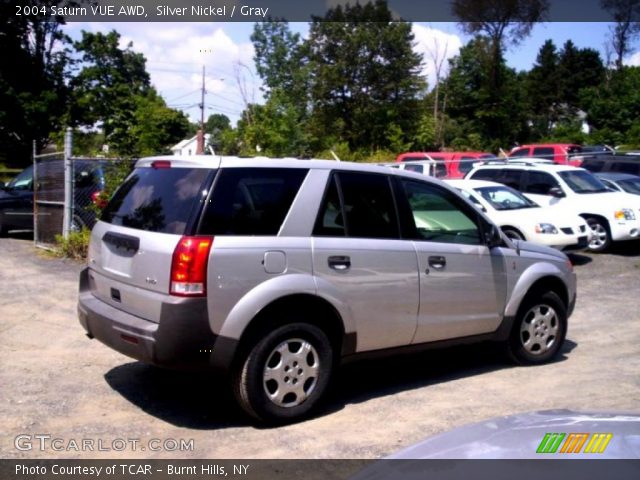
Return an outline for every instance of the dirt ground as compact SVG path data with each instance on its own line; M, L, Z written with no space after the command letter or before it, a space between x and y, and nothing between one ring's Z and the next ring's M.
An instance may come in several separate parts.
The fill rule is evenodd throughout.
M623 245L610 254L573 256L578 276L578 301L561 359L551 364L527 368L511 366L488 344L348 365L339 372L328 400L316 418L281 428L257 428L241 413L224 383L207 376L164 371L138 363L86 338L76 316L77 280L82 264L48 257L35 249L30 239L14 237L0 241L0 458L311 458L379 458L426 437L472 422L520 412L551 409L639 411L640 405L640 242ZM81 446L84 440L96 441L93 451ZM182 440L192 447L182 451L175 446Z

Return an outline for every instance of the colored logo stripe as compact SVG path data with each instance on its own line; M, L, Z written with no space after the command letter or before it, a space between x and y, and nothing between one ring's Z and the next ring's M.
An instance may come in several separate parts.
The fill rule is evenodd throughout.
M613 435L610 433L597 433L592 435L592 437L584 451L584 453L596 453L600 454L604 452L610 441Z
M538 453L555 453L565 436L565 433L547 433L544 437L537 450L535 451Z
M596 433L592 434L586 433L546 433L538 447L536 453L548 454L561 453L575 453L600 454L604 452L613 436L611 433ZM586 442L586 448L582 449ZM562 443L562 447L558 450Z
M570 433L567 438L562 447L559 453L580 453L582 447L586 441L589 436L589 433Z

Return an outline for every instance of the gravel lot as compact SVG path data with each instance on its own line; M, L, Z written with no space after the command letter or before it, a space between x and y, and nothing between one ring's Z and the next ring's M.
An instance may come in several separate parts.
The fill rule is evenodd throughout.
M26 238L0 239L0 416L3 428L0 437L0 458L378 458L432 434L491 417L541 409L566 408L581 410L639 410L640 390L640 241L625 245L608 255L574 255L578 277L578 303L571 321L563 355L553 364L528 368L511 366L488 345L450 349L409 356L351 364L340 371L324 410L313 419L290 426L267 429L254 427L236 406L225 384L207 376L164 371L135 362L86 337L76 318L77 279L82 264L48 257ZM32 450L20 451L13 446L17 435L51 435L60 451L42 450L34 439ZM152 439L194 440L192 451L152 451L144 447ZM95 440L94 451L77 452L69 441ZM104 448L120 447L114 440L127 439L125 451L98 451L98 439ZM141 441L133 451L130 438Z

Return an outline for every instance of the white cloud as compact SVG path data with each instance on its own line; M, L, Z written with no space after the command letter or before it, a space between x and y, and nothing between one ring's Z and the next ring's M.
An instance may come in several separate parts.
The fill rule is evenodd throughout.
M629 57L625 58L623 63L628 66L640 66L640 52L635 53Z
M147 60L147 70L150 74L152 83L170 105L183 110L194 120L199 120L200 111L196 106L200 101L200 90L202 83L202 66L205 66L207 92L205 118L214 113L223 113L235 121L245 107L237 85L234 71L238 63L246 65L253 71L253 45L247 37L246 41L235 42L226 31L234 26L217 23L170 23L150 22L148 23L91 23L81 26L86 30L105 33L113 29L117 30L121 36L120 48L124 48L132 41L134 51L142 53ZM255 91L255 98L260 98L259 79L254 73L253 77L248 76L249 88ZM81 37L77 25L68 32L73 36Z
M423 55L423 68L422 72L427 78L429 89L434 87L436 80L436 70L434 57L438 63L444 58L442 62L441 78L446 77L449 65L448 60L458 54L463 42L460 37L431 27L415 24L413 24L412 29L415 39L415 43L414 50Z

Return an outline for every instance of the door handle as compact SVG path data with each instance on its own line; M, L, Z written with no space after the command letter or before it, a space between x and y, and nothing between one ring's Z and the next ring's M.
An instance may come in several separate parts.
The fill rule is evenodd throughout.
M339 271L344 271L350 268L351 264L349 256L329 256L328 259L328 266L333 269Z
M428 264L432 267L437 270L439 270L443 269L446 265L446 258L442 256L429 256L428 259Z

